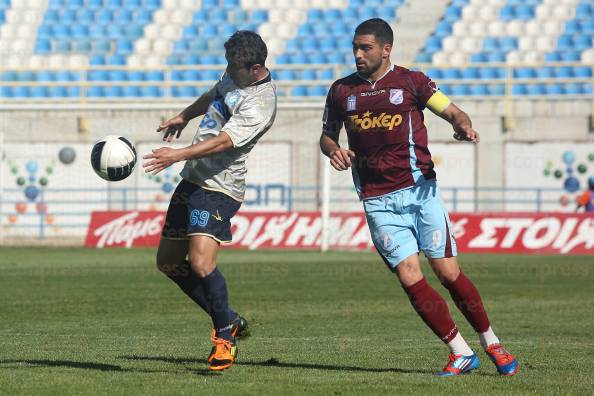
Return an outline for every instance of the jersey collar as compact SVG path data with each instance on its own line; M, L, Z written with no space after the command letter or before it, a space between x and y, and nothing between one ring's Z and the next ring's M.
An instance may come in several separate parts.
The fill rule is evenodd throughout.
M357 72L356 75L361 79L371 84L372 85L372 89L374 89L377 83L378 82L384 78L388 73L394 70L394 65L392 64L391 63L389 67L386 71L382 76L375 81L370 81L372 80L367 79L362 76Z

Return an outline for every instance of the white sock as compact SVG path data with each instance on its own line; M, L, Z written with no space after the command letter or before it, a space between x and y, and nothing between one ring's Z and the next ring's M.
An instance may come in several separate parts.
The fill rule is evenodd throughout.
M451 353L455 355L459 355L470 356L474 354L474 353L470 348L459 332L447 345Z
M501 342L495 334L490 326L485 332L481 333L479 333L480 342L481 346L485 349L489 346L493 344L498 344Z

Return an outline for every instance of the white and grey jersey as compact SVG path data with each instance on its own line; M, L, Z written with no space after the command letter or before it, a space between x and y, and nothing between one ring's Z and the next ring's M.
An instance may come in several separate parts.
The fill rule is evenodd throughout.
M242 202L245 193L246 161L249 153L260 138L272 125L275 118L277 105L276 89L270 77L245 88L238 88L226 73L210 91L212 101L200 124L197 132L193 140L193 144L210 139L223 131L227 132L233 142L233 147L223 152L192 160L187 161L181 173L182 178L206 188L222 192Z

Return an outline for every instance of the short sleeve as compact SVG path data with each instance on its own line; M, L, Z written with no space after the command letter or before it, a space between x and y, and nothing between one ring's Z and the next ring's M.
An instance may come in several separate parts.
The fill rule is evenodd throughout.
M344 117L342 110L338 105L338 101L336 99L336 85L332 85L327 95L325 107L323 117L323 133L332 136L338 136L342 127L343 123Z
M424 109L426 106L429 100L439 89L436 83L422 72L412 72L412 81L414 86L415 94L419 108Z
M274 94L266 95L253 95L245 99L239 106L236 112L222 128L230 137L233 142L234 147L240 147L246 145L255 137L267 129L273 122L276 111L276 98Z

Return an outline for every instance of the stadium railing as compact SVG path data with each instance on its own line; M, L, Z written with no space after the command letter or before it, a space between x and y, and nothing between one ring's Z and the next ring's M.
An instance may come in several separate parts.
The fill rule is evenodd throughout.
M48 222L47 212L32 210L18 214L13 210L4 210L4 216L17 215L27 220L10 225L10 230L5 227L3 234L8 237L12 234L25 234L30 238L44 239L48 227L56 227L71 230L70 234L84 236L89 222L92 206L97 210L154 210L165 211L169 200L158 202L151 198L155 194L161 192L160 188L109 187L92 189L83 188L60 189L47 187L43 191L36 205L52 206L51 217L60 220ZM475 212L499 207L500 210L530 212L550 211L554 208L559 208L559 198L565 190L554 188L537 188L441 187L446 205L453 212ZM321 207L322 186L312 185L295 186L278 184L266 184L264 185L247 185L246 199L241 209L245 211L270 211L269 207L274 206L274 211L292 211L296 205L307 207L309 211L319 211ZM332 205L347 204L354 211L360 211L361 207L353 187L337 187L332 188ZM17 188L4 188L0 206L14 208L21 200L22 190ZM69 199L55 199L58 195L63 196L64 191L68 193ZM489 198L482 197L482 193L488 193ZM567 206L573 208L573 204L568 202Z

